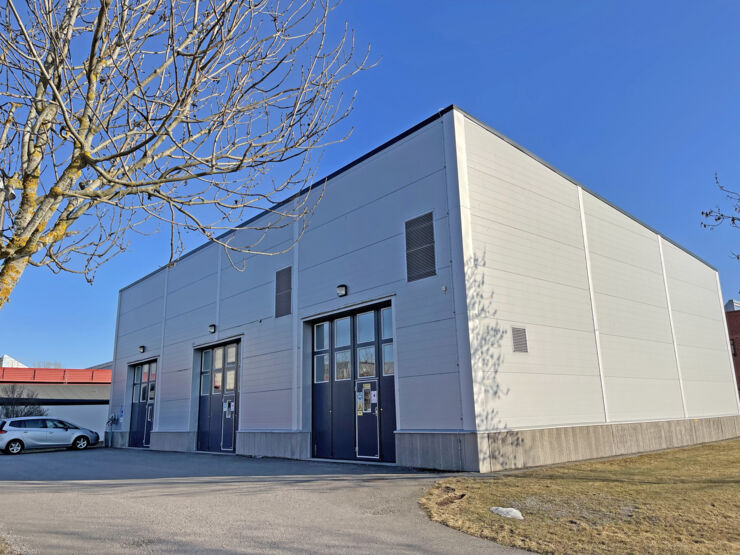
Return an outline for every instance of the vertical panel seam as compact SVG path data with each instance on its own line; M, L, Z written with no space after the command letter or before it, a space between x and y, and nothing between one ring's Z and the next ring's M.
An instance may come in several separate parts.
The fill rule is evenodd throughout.
M583 201L583 189L577 185L580 217L587 274L587 278L589 289L589 293L594 331L594 335L597 360L601 388L605 422L609 423L608 409L601 348L596 305L592 274L584 206Z
M719 273L715 271L716 284L723 325L725 336L725 345L727 350L730 367L729 365L732 382L734 385L734 391L736 404L739 414L740 412L740 391L738 391L738 386L734 366L734 362L732 358L732 352L729 337L729 330L727 322L727 318L722 300L721 285L719 279Z
M684 418L688 417L685 394L677 345L674 322L672 314L672 307L668 285L666 269L665 264L662 237L657 235L661 262L661 266L666 299L670 326L679 383Z
M216 290L215 325L216 323L216 341L220 340L221 336L220 308L222 268L222 255L225 247L217 246L218 250L217 261ZM190 406L195 413L196 423L199 416L199 410L200 396L194 396L195 392L191 387L191 394L196 398L191 400ZM223 448L223 414L221 420L220 446ZM238 422L239 415L237 414L234 419L234 426L238 427ZM196 445L197 443L197 425L196 427ZM193 372L196 370L193 367ZM225 369L225 360L224 367ZM210 426L209 433L210 435ZM210 412L210 404L209 409Z
M119 290L117 308L114 340L113 355L113 360L111 382L109 393L109 410L113 408L113 392L117 382L113 379L116 373L116 369L118 364L118 345L119 335L118 337L120 318L121 290ZM127 366L123 388L123 397L121 403L121 409L123 409L125 404L125 399L127 398L126 391L128 383L128 366ZM113 440L112 436L113 428L111 425L111 445ZM123 423L119 421L117 427L120 427ZM114 414L109 412L109 415ZM120 415L120 408L118 412Z
M159 355L159 360L157 364L157 373L159 377L155 386L154 419L152 428L152 432L156 430L159 431L160 397L158 394L161 390L161 384L163 380L164 358L164 351L166 324L166 316L168 292L168 288L169 266L165 268L164 277L162 319L160 344Z
M220 307L222 268L221 270L222 262L222 255L224 247L219 246L218 249L217 265L218 263L217 272L216 295L216 305L215 322L217 326L217 338L221 337Z
M298 422L302 421L302 394L299 394L299 387L302 392L302 378L301 365L302 360L301 351L302 341L301 332L302 330L297 308L299 304L298 301L298 287L299 277L298 273L299 253L299 243L298 224L295 219L293 222L293 249L291 277L291 310L293 321L293 370L291 379L292 383L292 429L297 430L302 429Z

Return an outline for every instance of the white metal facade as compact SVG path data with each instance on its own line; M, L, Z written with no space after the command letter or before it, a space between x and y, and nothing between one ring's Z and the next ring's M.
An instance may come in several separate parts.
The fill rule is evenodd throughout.
M196 348L235 337L240 341L239 432L291 432L308 435L311 430L311 356L309 319L366 303L392 301L395 339L397 433L482 432L590 424L690 418L739 414L717 272L456 108L449 109L330 179L304 235L290 252L273 256L249 255L233 260L247 263L245 272L237 272L217 245L203 247L120 291L111 402L111 410L124 412L116 431L128 430L132 363L157 358L159 369L153 435L182 434L185 439L173 448L190 449L197 424L198 377L193 356ZM430 211L434 220L436 275L413 282L406 281L404 222ZM293 266L292 315L274 318L275 271ZM278 251L288 246L299 231L296 226L270 232L259 248ZM526 328L528 353L515 353L512 348L511 327ZM255 232L239 231L234 241L250 242ZM350 286L346 298L335 295L338 283ZM217 324L217 334L208 333L208 324Z
M495 315L487 321L471 313L471 328L497 327L508 333L512 326L527 328L529 353L512 353L511 339L505 337L498 349L473 346L472 351L499 362L496 366L472 363L476 386L491 389L494 382L499 395L476 392L478 431L735 415L738 411L717 272L710 267L466 115L455 112L457 136L464 144L465 160L461 191L467 190L467 198L460 201L469 246L465 253L466 267L483 296L490 299L488 310Z

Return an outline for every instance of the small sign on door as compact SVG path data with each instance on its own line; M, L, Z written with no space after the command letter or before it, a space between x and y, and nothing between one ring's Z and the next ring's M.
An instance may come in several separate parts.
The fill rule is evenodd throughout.
M356 408L357 416L362 416L363 412L363 396L362 392L357 392L356 395Z

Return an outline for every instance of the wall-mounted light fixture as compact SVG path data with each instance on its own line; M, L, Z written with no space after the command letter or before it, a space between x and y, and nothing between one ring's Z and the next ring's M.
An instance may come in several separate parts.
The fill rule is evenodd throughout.
M216 325L214 324L210 324L208 327L208 329L209 333L214 334L216 331Z
M337 285L336 290L338 298L339 297L343 297L347 295L348 293L348 286L344 284L339 284L341 285Z
M146 349L147 348L143 345L140 345L138 348L138 349L140 353L144 353Z

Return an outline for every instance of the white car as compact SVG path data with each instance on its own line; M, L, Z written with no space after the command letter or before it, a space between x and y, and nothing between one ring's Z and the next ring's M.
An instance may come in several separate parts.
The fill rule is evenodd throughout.
M25 449L36 449L64 447L80 450L84 449L99 442L99 435L95 432L58 419L46 417L19 417L13 418L0 419L0 449L9 454L15 455L19 454Z

